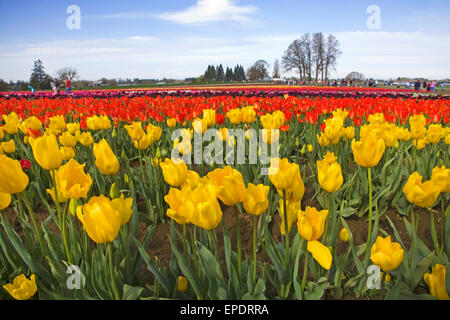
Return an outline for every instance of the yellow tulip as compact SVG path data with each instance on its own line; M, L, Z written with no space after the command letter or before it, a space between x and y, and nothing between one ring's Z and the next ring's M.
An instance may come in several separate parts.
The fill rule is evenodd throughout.
M425 137L426 133L426 118L422 115L414 115L409 117L409 122L411 130L411 138L414 139L420 139Z
M49 118L50 122L49 127L50 128L57 131L61 131L66 129L67 127L64 116L60 115L58 115Z
M279 129L281 126L282 125L278 126L278 124L275 120L274 116L272 114L268 113L266 114L261 116L260 119L262 125L264 129L269 129L267 130L274 129Z
M446 288L446 266L441 264L437 264L432 267L432 273L424 273L424 281L428 286L430 290L430 294L440 300L450 300L450 298Z
M197 172L190 170L188 170L186 174L186 178L187 176L185 183L181 186L188 185L193 189L197 186L201 179L201 178Z
M242 121L247 124L252 123L256 121L256 113L253 107L252 106L248 106L243 108L242 109Z
M84 168L86 164L79 164L76 160L72 159L65 164L61 166L56 172L55 178L57 186L57 190L60 191L64 198L68 199L72 199L85 198L90 189L92 182L90 175L84 172Z
M246 190L242 175L239 171L230 167L231 166L225 166L227 167L215 169L214 171L208 173L208 177L215 187L217 196L224 204L228 206L232 206L244 201Z
M308 241L307 246L307 250L311 253L313 257L324 269L329 270L331 266L332 262L332 255L330 249L318 241L316 240L312 240L314 241Z
M198 135L203 134L205 133L208 127L207 126L207 121L203 121L203 120L199 118L195 118L192 124L192 126L193 128Z
M74 135L78 132L80 131L80 124L78 123L67 123L67 129L70 134Z
M347 228L342 228L339 234L340 240L343 242L347 242L349 239L349 232Z
M3 115L3 118L5 122L5 125L3 126L3 130L9 134L16 134L19 129L19 127L20 121L18 116L15 112L11 112L11 113L7 115Z
M205 121L207 126L210 127L215 125L216 123L216 111L213 109L204 109L203 112L203 121Z
M270 189L270 187L262 184L256 185L249 183L245 193L243 204L245 211L249 214L257 216L263 213L267 208L269 204L268 198L268 194Z
M78 142L82 144L83 146L87 147L94 143L94 141L90 132L82 132L84 133L77 132L75 136L76 136Z
M134 147L137 149L141 150L145 150L150 146L151 140L149 135L147 134L145 134L142 139L138 140L133 140Z
M160 162L160 166L163 172L164 180L172 186L176 187L180 186L185 183L187 177L187 173L188 169L186 164L181 160L173 161L170 159L166 158L164 162Z
M150 145L159 140L161 136L162 132L162 131L160 127L149 124L147 127L147 134L149 138L150 142Z
M363 140L359 141L353 140L351 145L354 157L357 164L363 167L373 167L377 165L381 159L383 155L385 149L385 145L384 140L378 137L373 133L367 135Z
M273 115L274 123L274 128L278 129L283 125L285 121L285 117L283 112L281 110L277 110L271 115Z
M414 173L410 175L406 183L403 188L403 192L404 192L409 202L415 204L420 207L429 207L433 205L440 193L441 187L432 180L429 180L422 183L422 176L418 172L414 172Z
M75 152L73 148L71 147L61 147L60 150L62 158L65 161L67 161L75 157Z
M188 282L187 278L183 276L179 276L178 279L177 290L181 292L186 292L188 289Z
M311 151L312 153L314 149L312 145L310 144L308 144L307 147L307 151L311 153Z
M391 236L384 237L378 236L376 240L371 249L371 253L370 257L371 261L383 270L383 271L388 272L393 270L397 268L403 260L404 255L404 251L399 243L393 242L391 240Z
M33 273L28 280L25 275L21 274L14 279L12 284L7 284L2 287L15 299L18 300L27 300L34 296L37 291L37 287L35 277Z
M326 138L333 144L338 144L339 140L343 133L343 119L340 117L334 117L324 121L326 125L326 126L323 133Z
M372 124L383 124L385 122L384 115L381 113L376 113L374 114L370 114L368 117L368 122Z
M164 197L170 208L167 211L167 215L178 223L181 224L191 223L206 230L210 230L216 228L222 219L222 212L218 201L215 194L215 187L209 182L208 178L203 177L196 187L192 189L189 185L183 186L181 190L173 188L170 189L169 194Z
M23 171L20 162L12 159L4 155L0 155L0 192L4 193L13 194L19 193L25 190L29 182L29 178Z
M327 155L324 160L317 161L318 179L319 183L324 190L330 193L337 192L335 191L339 190L343 183L343 179L342 172L340 164L336 162L336 160L330 162L330 160L326 158L330 156L335 159L334 154L327 152Z
M0 210L2 210L6 208L10 205L11 201L11 195L8 193L6 193L0 192Z
M416 150L421 150L427 145L427 141L424 139L414 139L413 141L413 145L418 149Z
M227 112L226 116L230 121L233 124L240 124L242 120L242 112L240 109L236 108L237 109L232 109Z
M322 132L319 136L317 133L317 137L319 145L325 147L329 145L330 143L330 142L325 136Z
M397 132L398 134L397 127L393 124L386 123L382 131L382 137L385 143L385 146L388 147L392 147L396 145L398 140L397 137Z
M76 137L72 135L68 132L63 132L61 136L59 137L59 141L63 147L73 147L75 146L77 142Z
M36 117L35 116L31 116L20 123L19 128L26 136L27 133L29 128L33 129L34 130L40 130L42 126L42 122Z
M14 153L16 149L15 147L15 143L13 139L12 139L7 142L1 142L0 145L0 149L5 153Z
M299 169L298 165L293 163L289 163L288 159L286 158L281 159L277 158L273 158L270 163L269 172L268 170L270 180L277 190L286 190L291 189L296 186L298 182L297 179L299 175Z
M142 127L142 126L141 122L134 122L130 125L126 125L124 126L128 134L133 141L138 141L142 139L144 137L145 133Z
M120 196L121 197L111 200L111 204L113 208L118 211L122 219L121 220L121 225L124 225L129 222L130 219L133 212L132 208L133 198L130 197L125 199L122 193Z
M344 121L345 121L348 115L348 112L339 108L337 109L336 110L332 112L333 117L339 117Z
M34 157L37 163L43 168L47 170L55 170L60 166L62 162L62 158L58 144L55 135L51 134L46 134L37 138L30 139L30 143L32 148Z
M298 217L298 213L301 208L301 203L300 201L294 202L289 202L289 200L286 204L287 213L288 234L289 233L292 227L293 223L297 221ZM285 221L283 200L281 198L279 201L279 211L281 216L280 231L281 235L286 235Z
M88 202L82 206L78 206L76 211L78 219L80 220L90 238L97 243L105 243L114 241L118 234L122 224L123 218L119 212L112 206L110 199L102 195L97 197L91 197Z
M426 133L425 140L429 143L435 144L439 142L445 135L445 131L444 130L440 124L433 124L429 126L427 131Z
M168 126L168 127L172 128L176 126L177 122L175 118L168 118L166 121L166 122Z
M96 159L95 164L98 169L102 174L107 175L115 175L119 171L120 167L119 161L110 147L108 143L104 138L99 143L95 143L93 149L94 155Z
M431 180L433 183L441 188L441 193L443 193L450 192L450 169L446 168L443 164L443 166L433 168L432 173Z
M297 224L300 235L306 240L311 241L318 240L322 235L324 231L324 227L327 215L328 215L328 210L324 210L318 211L316 208L307 206L304 211L300 210L298 212L298 220Z

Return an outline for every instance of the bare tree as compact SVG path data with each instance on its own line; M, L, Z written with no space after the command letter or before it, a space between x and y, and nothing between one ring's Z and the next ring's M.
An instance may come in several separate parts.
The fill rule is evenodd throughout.
M329 79L328 78L328 72L332 69L336 70L335 69L337 63L337 59L340 55L342 53L339 49L339 42L335 36L330 34L327 38L325 45L324 56L324 68L325 80Z
M285 52L282 58L282 65L284 70L287 71L297 70L299 74L300 80L304 80L305 61L305 57L303 49L302 41L300 39L296 39L290 44L288 48Z
M323 80L323 70L322 65L323 67L324 51L325 43L323 34L321 33L314 33L312 36L312 51L313 57L312 59L314 64L315 74L315 81L317 82L318 80L319 72L322 72L322 82Z
M247 78L248 78L253 81L256 81L264 79L264 77L268 75L269 64L264 60L259 60L254 63L252 67L250 67L247 71Z
M274 78L280 78L281 74L280 76L280 64L278 59L277 58L274 62L273 77Z
M304 70L307 81L311 81L312 77L312 43L311 38L309 33L307 33L303 35L301 39L304 51L305 62L305 66Z
M61 81L63 81L68 77L71 81L79 77L78 71L74 68L67 67L61 69L56 72L57 76L57 78Z

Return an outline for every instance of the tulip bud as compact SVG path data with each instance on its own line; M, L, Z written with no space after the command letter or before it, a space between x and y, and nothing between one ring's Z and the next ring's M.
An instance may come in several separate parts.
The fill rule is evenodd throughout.
M346 228L342 228L339 234L340 240L343 242L347 242L349 239L349 233L347 229Z
M299 138L297 136L295 143L296 146L298 147L300 144Z
M129 184L127 183L129 183L129 178L127 174L124 174L124 179L125 183Z
M110 192L110 198L113 199L117 198L121 195L119 195L119 190L117 184L115 182L111 185Z
M306 145L303 145L302 150L301 148L300 152L302 155L304 154L306 149Z
M117 133L115 127L112 132L112 137L115 138L117 137Z
M74 198L72 198L69 203L69 211L72 216L76 216L76 212L78 205L78 200Z
M122 160L126 160L127 158L124 150L122 150L121 155Z
M166 149L162 149L160 152L160 156L163 157L165 157L167 154L167 150Z
M177 287L178 291L185 292L187 291L188 287L188 281L186 277L180 276L178 278L178 285Z
M157 158L161 158L161 151L159 147L157 147L157 149L155 157Z

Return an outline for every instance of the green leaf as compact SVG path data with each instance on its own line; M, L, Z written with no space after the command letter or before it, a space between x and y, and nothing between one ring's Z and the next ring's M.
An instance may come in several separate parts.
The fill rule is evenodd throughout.
M149 271L152 272L155 277L168 293L170 293L168 280L151 262L150 258L148 254L145 250L142 245L134 236L130 235L133 241L138 249L140 254L145 262Z
M422 259L422 260L414 271L414 279L415 277L413 284L414 288L411 289L413 289L416 287L423 278L424 275L430 267L432 262L435 255L434 251L429 254L429 255Z
M124 284L123 289L123 295L122 299L125 300L137 300L142 293L142 291L145 289L142 287L129 286L128 284Z

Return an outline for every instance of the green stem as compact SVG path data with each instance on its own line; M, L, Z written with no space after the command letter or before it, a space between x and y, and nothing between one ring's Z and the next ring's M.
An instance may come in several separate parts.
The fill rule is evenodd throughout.
M115 300L120 300L120 297L116 282L115 281L114 274L114 270L112 256L112 245L113 244L109 243L107 245L107 251L109 268L109 272L110 274L112 287Z
M285 236L285 265L286 267L289 263L289 243L288 218L287 207L286 194L286 190L283 190L283 203L284 217Z
M445 209L444 204L444 195L441 195L441 235L441 246L440 250L441 254L442 254L445 244L445 235L446 221L446 217L444 209Z
M308 268L308 260L309 254L307 250L305 250L305 256L304 267L302 280L301 284L301 288L302 298L304 295L304 289L306 284L306 280Z
M237 211L235 207L235 211L236 229L237 244L238 258L238 274L239 278L241 278L242 270L242 249L241 238L240 229L239 218L239 214L238 209Z
M57 187L56 178L56 174L55 170L51 170L50 173L54 189L55 199L55 204L57 209L58 219L60 229L61 231L62 218L61 214L61 210L59 200Z
M23 193L19 193L18 196L25 204L26 207L30 214L32 221L38 240L39 244L44 255L45 256L47 255L46 248L46 246L44 246L43 238L40 230L37 224L37 221L33 210L31 206L26 197Z
M372 184L371 173L371 169L369 166L368 171L368 177L369 197L369 215L368 220L369 218L368 225L368 233L366 245L366 259L367 259L369 251L371 239L372 225Z
M63 240L64 248L65 248L66 256L68 260L69 264L72 264L72 260L68 244L66 230L66 217L69 206L69 201L66 201L64 212L63 211L62 218L61 231Z
M253 271L253 282L255 285L256 281L256 269L257 265L256 250L256 245L257 227L257 216L254 216L253 221L253 256L254 260Z

